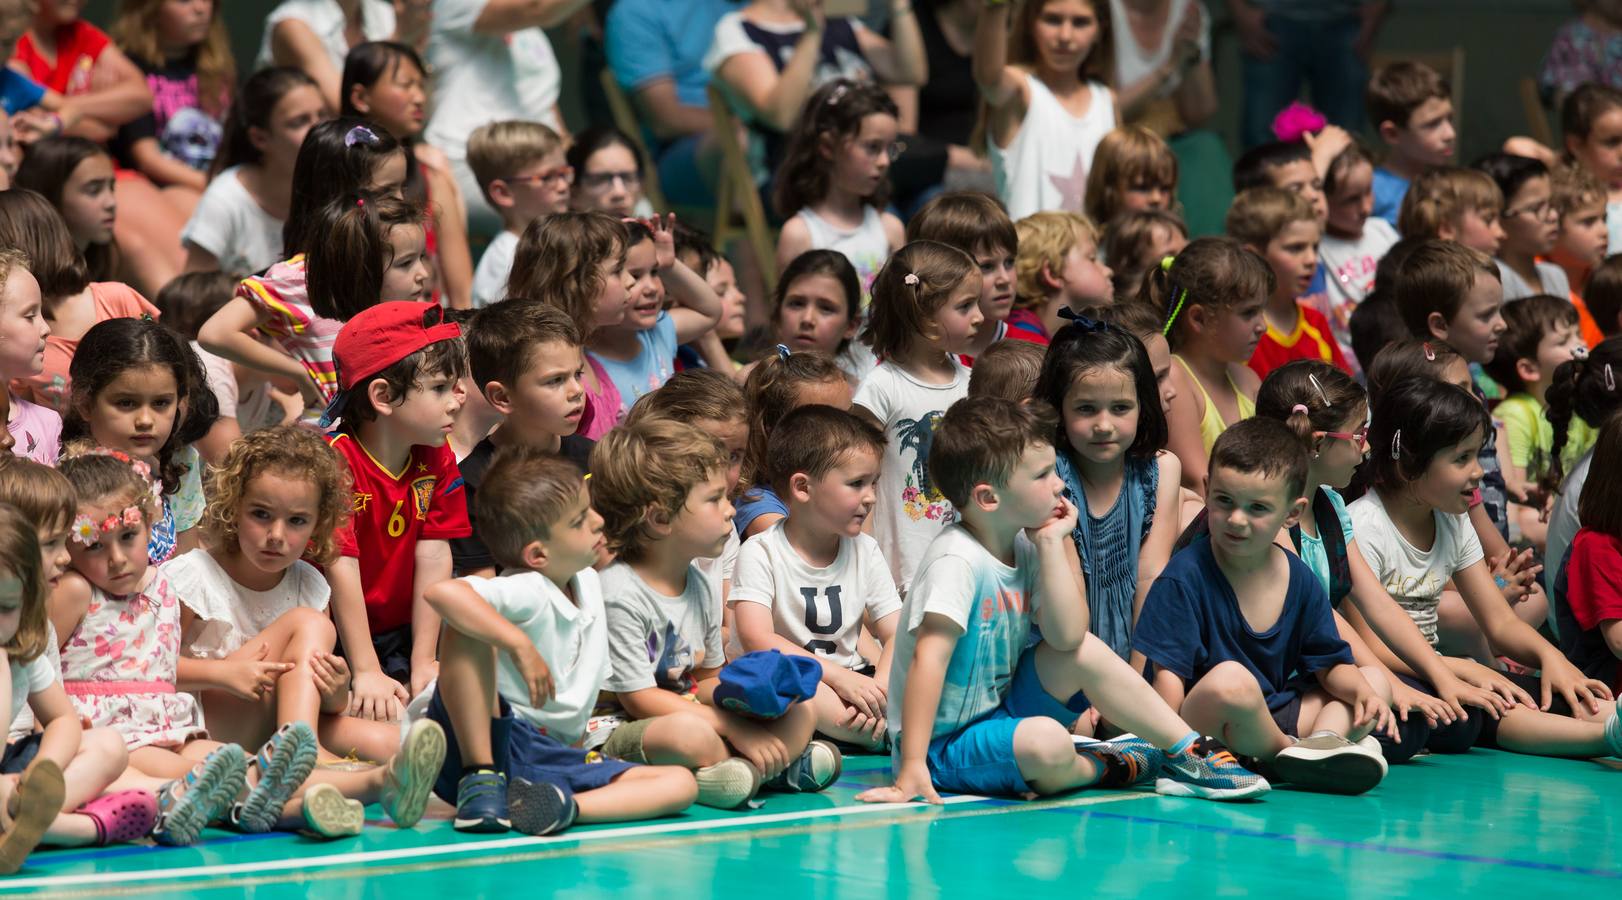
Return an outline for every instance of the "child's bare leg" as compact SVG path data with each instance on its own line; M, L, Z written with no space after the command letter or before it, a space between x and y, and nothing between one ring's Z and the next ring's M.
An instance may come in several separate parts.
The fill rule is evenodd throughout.
M644 766L628 770L603 787L577 794L576 798L579 808L579 821L587 823L629 821L672 815L686 809L697 797L697 784L691 772L680 766Z
M1039 794L1051 794L1095 783L1102 774L1092 757L1076 752L1069 732L1064 725L1056 720L1040 716L1020 720L1013 735L1013 750L1021 776L1032 790Z
M1497 742L1502 749L1533 755L1574 758L1589 758L1613 755L1613 751L1606 740L1604 721L1590 721L1517 706L1505 713L1498 723Z
M1445 590L1439 600L1437 629L1439 646L1450 655L1465 656L1491 666L1494 656L1491 647L1480 627L1459 594L1452 590Z
M65 788L64 811L69 812L102 794L128 766L130 757L121 735L111 728L92 728L83 732L78 752L64 770Z
M247 748L257 748L277 729L274 691L257 700L246 700L221 690L207 690L200 693L205 718L212 736L225 743L235 743Z
M1051 696L1065 700L1082 691L1103 716L1161 749L1172 748L1193 730L1155 691L1152 686L1095 636L1088 634L1076 651L1061 651L1043 642L1035 648L1035 667L1040 683Z
M341 758L352 755L363 760L380 761L388 759L398 747L400 736L398 725L339 714L321 714L317 721L316 728L320 745L334 756Z
M494 648L448 627L441 630L438 688L449 719L464 767L493 767L494 759L491 737L491 723L498 710Z
M1291 741L1274 722L1260 688L1253 675L1240 663L1227 661L1218 664L1189 689L1181 708L1182 715L1193 728L1204 734L1218 736L1233 752L1270 761L1282 750L1292 745Z
M196 764L221 745L217 742L206 740L193 740L177 751L155 746L142 747L129 752L129 767L164 782L185 776Z
M1355 742L1373 732L1373 721L1353 728L1354 710L1346 703L1336 699L1320 688L1315 688L1303 694L1298 719L1298 732L1302 735L1309 735L1323 731L1329 731ZM1360 667L1360 671L1388 706L1391 701L1391 687L1383 673L1375 667Z
M642 741L643 754L648 762L657 765L676 765L691 769L702 768L722 762L732 755L731 750L706 719L696 714L681 712L656 717L649 720ZM440 674L443 679L443 661Z
M880 730L876 737L871 729L857 730L841 723L847 720L853 709L845 704L833 689L824 683L819 685L817 692L810 704L815 712L817 732L843 742L875 750L883 746L884 730Z
M816 714L811 705L806 703L796 703L782 716L776 719L761 723L762 727L782 741L786 749L788 758L791 762L802 754L816 730Z

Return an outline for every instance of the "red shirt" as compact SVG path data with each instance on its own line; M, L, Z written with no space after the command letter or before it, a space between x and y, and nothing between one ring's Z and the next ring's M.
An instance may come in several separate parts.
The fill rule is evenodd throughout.
M1566 585L1565 602L1574 620L1583 633L1579 635L1567 635L1565 625L1561 627L1562 648L1572 663L1588 674L1609 671L1614 675L1606 680L1614 692L1622 689L1622 669L1597 630L1605 621L1622 619L1622 542L1605 533L1583 528L1578 531L1571 544L1565 568Z
M413 446L406 466L398 475L386 471L351 434L339 433L329 441L348 466L353 478L351 523L337 533L340 555L358 559L370 629L374 636L411 623L415 570L415 545L420 541L459 538L471 535L463 483L450 446Z
M1267 331L1260 340L1247 365L1263 379L1274 369L1288 362L1299 359L1311 359L1330 363L1351 375L1351 369L1324 315L1318 309L1297 301L1298 314L1294 333L1286 335L1278 331L1269 322Z
M110 45L110 39L104 32L87 22L81 20L58 28L56 34L57 47L54 60L48 60L35 45L31 33L25 33L17 43L13 60L21 63L35 81L61 94L69 96L89 92L91 72L100 55Z

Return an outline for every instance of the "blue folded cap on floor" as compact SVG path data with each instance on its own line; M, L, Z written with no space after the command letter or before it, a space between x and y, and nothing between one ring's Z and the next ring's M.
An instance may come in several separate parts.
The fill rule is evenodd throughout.
M751 718L768 720L778 718L785 714L794 703L809 699L815 695L821 676L821 665L814 659L804 656L786 655L775 649L748 653L726 664L718 674L719 683L714 691L713 698L716 704L728 710Z

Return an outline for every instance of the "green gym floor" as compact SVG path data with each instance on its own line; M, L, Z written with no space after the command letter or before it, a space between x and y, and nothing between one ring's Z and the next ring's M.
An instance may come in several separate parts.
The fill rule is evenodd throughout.
M739 898L921 897L1070 898L1088 895L1185 898L1269 893L1320 899L1467 895L1471 900L1617 897L1622 883L1622 765L1550 760L1479 750L1460 757L1427 756L1393 769L1384 783L1366 796L1347 798L1276 789L1258 803L1224 804L1159 797L1150 792L1086 791L1035 803L948 796L945 807L861 805L853 796L888 776L887 759L849 758L842 779L824 795L768 795L761 810L725 814L696 807L679 818L627 825L577 827L561 837L463 836L451 830L450 808L436 803L418 828L403 832L376 821L358 838L325 844L286 834L247 836L211 831L192 848L131 847L37 852L21 872L0 882L0 893L31 893L53 898L141 894L169 897L420 897Z

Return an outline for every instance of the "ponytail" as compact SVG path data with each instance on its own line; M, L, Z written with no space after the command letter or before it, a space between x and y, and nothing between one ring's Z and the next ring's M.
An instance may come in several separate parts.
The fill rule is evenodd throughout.
M1622 378L1622 336L1605 339L1585 357L1570 360L1557 367L1546 394L1545 414L1553 429L1553 441L1549 468L1539 482L1539 488L1552 493L1558 493L1565 474L1562 456L1569 439L1571 420L1575 415L1597 430L1622 404L1622 393L1618 383Z
M380 301L386 271L392 263L392 245L389 239L392 228L403 225L420 224L424 216L423 208L388 195L361 193L345 195L329 203L319 211L313 224L322 239L312 242L307 251L306 276L310 306L319 316L344 322Z

